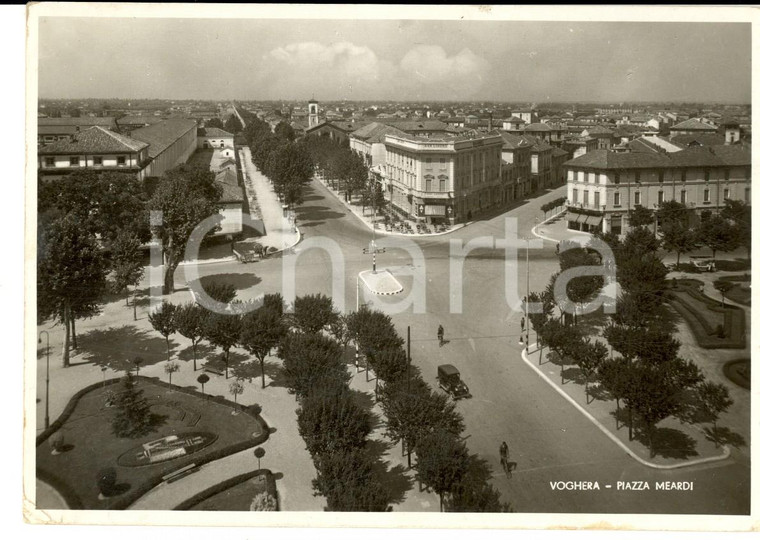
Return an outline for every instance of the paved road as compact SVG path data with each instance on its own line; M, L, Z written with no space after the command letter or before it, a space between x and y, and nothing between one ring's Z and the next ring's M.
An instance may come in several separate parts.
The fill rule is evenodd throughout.
M457 405L466 419L469 448L498 468L497 448L502 438L509 441L512 460L518 464L510 480L499 470L493 481L518 512L651 513L747 513L749 509L749 461L743 452L722 463L669 472L650 469L632 460L522 363L519 357L519 314L511 312L505 301L504 253L478 249L467 258L463 278L463 314L449 313L450 238L470 239L491 235L504 238L503 215L473 224L450 235L417 241L425 256L426 314L403 313L392 316L401 334L409 324L412 328L412 358L428 382L433 383L437 364L446 362L458 365L475 398ZM318 182L313 182L304 205L298 211L299 223L307 239L319 236L330 238L341 246L345 259L347 282L343 288L348 309L355 305L355 277L358 271L371 267L371 257L361 254L372 234ZM320 292L331 295L329 258L322 250L307 250L298 254L296 294ZM557 267L553 244L547 242L542 250L531 250L530 280L533 289L542 288ZM518 235L527 238L543 203L563 194L561 187L512 210L507 215L518 219ZM280 289L281 260L270 260L244 269L262 280L250 291L259 294ZM401 250L393 249L379 257L378 267L388 267L399 275L411 265L411 258ZM552 490L550 482L565 480L598 482L601 490L571 491ZM655 491L655 481L693 481L693 491L677 492ZM616 491L617 481L648 481L650 491ZM203 268L203 274L242 273L240 266L226 264ZM525 292L526 268L521 250L516 283L520 298ZM438 324L444 324L448 344L439 348L435 335ZM410 277L399 277L408 291L411 285Z

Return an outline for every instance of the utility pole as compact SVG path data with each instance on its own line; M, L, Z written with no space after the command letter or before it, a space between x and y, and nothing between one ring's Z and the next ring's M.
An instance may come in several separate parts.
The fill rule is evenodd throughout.
M43 332L46 336L46 379L45 402L45 410L44 425L45 429L49 429L49 380L50 382L49 373L49 354L50 350L49 341L49 333L44 330L40 332L39 343L42 343L41 336Z

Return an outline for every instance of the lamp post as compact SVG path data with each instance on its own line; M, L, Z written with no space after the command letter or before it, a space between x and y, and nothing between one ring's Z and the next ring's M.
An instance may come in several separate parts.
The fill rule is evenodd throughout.
M50 382L49 373L49 353L50 349L49 344L49 333L44 330L40 332L39 337L38 343L42 343L41 335L44 333L46 336L46 379L45 402L45 412L44 425L45 429L49 429L49 380Z

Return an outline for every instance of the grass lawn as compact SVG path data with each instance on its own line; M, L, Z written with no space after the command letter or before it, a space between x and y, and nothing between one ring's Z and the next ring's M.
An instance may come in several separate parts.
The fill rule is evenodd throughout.
M743 305L749 306L751 303L751 290L749 284L741 283L733 283L733 285L725 294L725 298Z
M255 475L247 474L235 478L225 484L221 490L215 490L206 497L185 509L195 511L250 511L251 502L256 495L269 491L271 495L276 496L272 481L268 480L269 475L261 474Z
M152 412L160 417L152 433L133 439L116 437L112 434L111 421L116 411L106 405L107 395L121 391L121 383L91 386L74 398L63 414L61 422L56 422L38 438L36 467L38 476L56 488L67 500L71 508L96 509L123 509L160 482L164 476L192 464L199 464L248 448L267 439L268 429L260 417L244 412L238 412L231 402L219 398L205 399L194 390L178 389L154 379L139 377L137 388L143 390ZM199 446L196 451L163 461L149 462L142 455L144 444L172 435L188 436L204 434L207 446ZM96 474L105 467L113 467L117 474L117 495L104 499L99 497ZM52 456L50 443L44 439L54 431L60 432L64 436L65 452Z

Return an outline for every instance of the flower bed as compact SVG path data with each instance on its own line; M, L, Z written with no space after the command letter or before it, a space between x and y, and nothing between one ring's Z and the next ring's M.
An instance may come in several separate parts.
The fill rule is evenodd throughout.
M279 511L279 502L277 497L276 482L270 470L262 469L236 476L213 486L199 493L177 506L174 510L213 511L250 511L251 502L258 493L269 493L278 503L277 507Z

